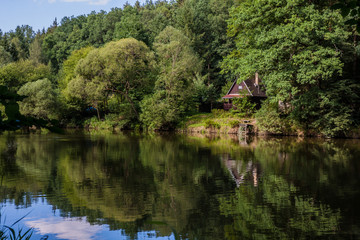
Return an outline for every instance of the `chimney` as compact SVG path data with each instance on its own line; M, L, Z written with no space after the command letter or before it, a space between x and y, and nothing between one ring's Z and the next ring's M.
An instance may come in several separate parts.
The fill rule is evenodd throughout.
M258 86L259 84L259 77L257 71L255 74L255 85Z

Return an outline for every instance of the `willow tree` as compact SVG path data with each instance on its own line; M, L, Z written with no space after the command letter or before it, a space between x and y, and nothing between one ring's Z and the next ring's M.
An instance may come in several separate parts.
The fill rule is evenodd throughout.
M112 94L119 94L124 100L130 103L133 113L138 117L138 112L136 104L147 90L151 88L152 83L151 79L154 63L154 55L144 43L132 38L128 38L108 43L104 47L92 50L88 54L85 58L80 60L75 70L77 77L73 78L68 84L73 87L69 89L69 94L78 92L84 90L81 96L96 108L98 108L99 102L106 100L106 97Z
M19 103L20 108L20 112L25 116L29 116L42 119L50 120L58 118L58 114L60 111L60 105L58 101L58 95L56 90L52 85L51 81L47 79L41 79L36 81L27 83L25 84L19 89L18 94L25 97L23 101Z

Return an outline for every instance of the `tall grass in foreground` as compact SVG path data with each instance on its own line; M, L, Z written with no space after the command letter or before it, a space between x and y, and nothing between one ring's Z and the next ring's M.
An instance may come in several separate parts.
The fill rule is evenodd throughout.
M33 229L31 228L25 231L25 230L20 228L16 232L15 227L21 220L25 218L28 214L16 221L10 226L5 225L1 224L0 229L0 240L30 240L33 233Z

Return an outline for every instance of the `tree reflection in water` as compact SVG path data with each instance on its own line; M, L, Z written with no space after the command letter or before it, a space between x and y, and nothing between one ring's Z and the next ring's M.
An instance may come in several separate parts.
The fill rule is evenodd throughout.
M0 141L2 184L2 199L11 201L20 206L36 205L39 196L43 197L66 218L83 217L91 224L107 224L112 231L120 229L132 239L136 239L139 232L155 230L158 236L173 236L179 239L203 239L274 238L326 238L330 236L359 236L356 226L360 221L358 217L360 212L354 201L360 196L357 189L359 164L357 158L359 151L357 143L349 141L341 142L337 141L323 142L315 140L273 139L246 139L241 141L228 137L178 136L168 135L164 136L152 135L137 136L132 134L82 134L67 135L0 135Z

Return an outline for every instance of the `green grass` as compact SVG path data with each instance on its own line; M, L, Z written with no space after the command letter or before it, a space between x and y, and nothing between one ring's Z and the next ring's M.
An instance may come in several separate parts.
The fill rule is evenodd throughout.
M121 128L128 123L128 120L127 119L123 119L122 117L115 114L109 114L105 116L105 119L99 120L98 121L97 117L93 117L89 119L87 119L84 123L85 126L91 129L95 129L112 130L116 128L122 129Z
M244 120L252 120L252 118L245 118L235 112L215 109L210 113L202 113L194 115L188 117L183 121L182 121L180 125L182 129L202 127L209 128L211 127L219 129L224 127L233 128L244 122Z

